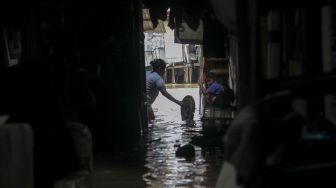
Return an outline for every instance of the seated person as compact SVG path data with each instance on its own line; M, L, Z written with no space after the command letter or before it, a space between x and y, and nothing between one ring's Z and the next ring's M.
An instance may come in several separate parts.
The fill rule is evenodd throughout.
M228 108L232 110L235 110L235 107L233 105L235 99L234 92L228 85L224 83L222 85L224 89L224 93L219 94L216 98L216 99L213 104L215 107L222 108Z
M207 97L207 102L211 104L214 104L217 97L218 96L224 93L224 89L223 86L216 81L216 75L212 73L208 73L206 77L206 81L207 89L203 86L203 80L200 79L198 83L200 87L201 92Z

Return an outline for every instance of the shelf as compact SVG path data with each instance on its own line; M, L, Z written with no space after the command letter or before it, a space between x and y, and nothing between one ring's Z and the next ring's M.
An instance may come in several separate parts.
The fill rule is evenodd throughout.
M322 74L324 75L306 77L308 76L291 77L289 78L277 79L265 80L265 88L266 92L278 91L283 90L291 90L293 95L293 96L306 98L304 97L310 97L323 96L323 95L336 93L336 86L335 88L336 80L336 74Z
M212 57L204 59L208 62L216 62L229 61L229 59L227 58L219 58Z
M297 8L314 8L319 7L330 4L334 4L334 0L323 0L305 1L303 2L298 0L286 1L278 0L272 1L266 0L263 0L259 1L259 7L261 11L272 10L294 9Z

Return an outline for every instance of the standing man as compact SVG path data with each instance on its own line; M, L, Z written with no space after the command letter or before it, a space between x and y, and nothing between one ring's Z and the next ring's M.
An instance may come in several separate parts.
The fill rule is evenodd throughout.
M160 91L163 96L164 96L171 101L181 106L182 102L176 99L170 94L166 91L165 84L165 80L164 82L163 76L165 72L166 66L166 62L161 59L157 59L150 62L151 65L153 70L146 73L146 101L148 117L149 121L154 120L155 118L153 110L151 106L157 97Z

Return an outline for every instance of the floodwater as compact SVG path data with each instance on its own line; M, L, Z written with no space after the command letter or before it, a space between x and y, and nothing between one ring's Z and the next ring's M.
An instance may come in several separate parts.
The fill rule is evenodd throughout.
M169 188L174 187L187 188L191 187L198 188L206 188L215 187L216 180L220 170L222 162L222 156L221 137L214 139L210 143L208 138L214 138L212 134L208 137L202 134L202 124L199 113L199 88L179 88L175 89L167 89L167 91L180 101L187 95L191 95L194 98L196 106L194 122L188 124L181 120L180 107L160 94L152 106L156 117L154 123L149 125L149 129L147 137L147 141L146 162L145 166L147 170L143 175L143 179L146 183L146 187L161 188ZM183 156L176 157L176 151L181 147L190 144L195 149ZM187 157L189 154L193 158ZM198 139L199 143L194 141Z
M167 99L160 94L153 105L156 117L155 122L149 126L148 132L144 137L143 141L140 148L135 150L129 148L128 150L123 152L105 153L96 154L95 157L93 172L93 188L110 188L114 187L121 188L140 188L144 187L151 188L210 188L214 187L222 164L222 135L206 134L202 132L203 129L199 114L199 97L198 88L194 88L187 86L189 88L183 88L167 89L175 98L182 100L186 95L190 95L194 98L196 107L195 113L194 122L187 124L181 120L180 107ZM182 155L176 156L176 151L187 144L191 144L193 149L190 153L195 154L192 158Z

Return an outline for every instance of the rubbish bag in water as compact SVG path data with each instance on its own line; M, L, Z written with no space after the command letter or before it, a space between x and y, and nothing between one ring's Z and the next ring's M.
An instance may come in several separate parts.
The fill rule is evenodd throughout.
M184 97L182 101L181 110L181 114L183 122L184 120L189 121L193 120L194 116L195 108L195 102L192 96L188 95Z

